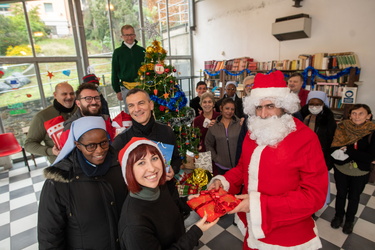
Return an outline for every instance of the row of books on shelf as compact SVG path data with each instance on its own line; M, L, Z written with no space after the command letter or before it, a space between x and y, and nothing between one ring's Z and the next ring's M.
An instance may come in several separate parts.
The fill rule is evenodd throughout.
M206 71L218 71L224 69L231 71L240 71L247 69L254 71L258 70L262 71L275 69L280 70L303 70L310 66L315 68L324 70L331 69L335 70L344 69L348 67L356 67L360 68L360 65L358 57L354 52L342 52L340 53L316 53L311 55L307 54L302 54L298 56L298 59L292 60L284 59L286 60L275 60L263 62L255 62L253 58L248 57L244 57L220 61L212 60L204 62Z
M241 71L247 69L251 70L255 70L254 67L256 67L256 63L253 58L247 57L240 57L242 58L238 58L227 60L218 61L214 60L206 61L204 62L205 66L205 69L209 71L218 71L224 69L228 70L229 71Z
M341 97L344 89L345 85L337 83L331 83L321 82L317 82L315 86L315 90L325 92L328 96L332 96Z
M319 81L316 85L314 90L321 91L325 92L329 98L330 108L341 108L342 104L352 104L356 103L357 87L347 87L346 85L342 84L334 83L336 84L328 83L319 83Z
M321 69L325 70L330 69L344 69L350 67L356 67L360 68L360 63L357 55L353 52L342 52L338 53L316 53L312 55L304 54L299 55L298 60L300 60L302 65L315 67L313 68L317 69Z

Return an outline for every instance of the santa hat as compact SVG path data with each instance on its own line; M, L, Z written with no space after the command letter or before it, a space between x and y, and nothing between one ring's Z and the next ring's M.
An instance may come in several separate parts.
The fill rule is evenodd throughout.
M127 128L131 126L132 124L132 120L131 116L123 111L121 111L112 121L112 126L116 128Z
M83 83L94 83L98 85L99 85L99 80L96 76L95 74L89 74L85 76L81 79L83 79Z
M269 100L273 101L277 108L283 108L286 112L291 113L296 113L299 109L299 98L295 93L291 92L286 83L284 79L284 74L280 71L275 71L268 74L263 74L259 73L255 76L254 83L249 97L245 97L244 104L244 111L246 114L253 115L255 114L255 107L259 105L262 100Z
M124 177L126 183L126 167L128 158L130 153L137 147L144 144L150 145L156 148L160 153L160 155L163 155L158 146L156 143L146 138L140 137L132 137L132 139L127 143L123 149L121 149L118 155L118 159L121 165L123 177Z

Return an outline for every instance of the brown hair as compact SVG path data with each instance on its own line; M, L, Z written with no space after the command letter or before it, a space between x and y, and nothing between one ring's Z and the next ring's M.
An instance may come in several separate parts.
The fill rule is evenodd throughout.
M153 155L159 155L157 156L161 159L163 166L163 173L159 181L159 186L165 184L166 180L165 164L164 159L160 152L156 147L146 144L141 144L132 150L129 155L126 164L126 169L125 173L127 185L128 185L128 190L133 193L137 193L142 190L141 186L136 180L134 174L134 166L137 161L144 157L148 153L152 154Z
M289 79L293 77L297 77L295 76L299 77L300 77L300 78L303 83L304 79L301 73L296 72L292 74L291 75L289 78Z
M125 25L121 27L121 35L122 33L122 32L125 28L125 30L129 29L133 29L133 31L135 31L134 27L131 25Z
M365 104L355 104L350 108L349 112L349 116L350 115L352 111L360 108L364 108L367 112L367 113L371 115L370 119L368 120L372 121L373 116L371 110L369 106Z
M84 89L88 89L97 91L99 95L99 92L97 86L94 85L96 84L88 83L82 83L78 88L76 92L76 99L79 100L80 98L80 94Z

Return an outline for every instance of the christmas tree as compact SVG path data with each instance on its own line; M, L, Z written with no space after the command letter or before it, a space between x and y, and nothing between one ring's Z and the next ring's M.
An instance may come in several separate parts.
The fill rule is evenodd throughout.
M159 41L154 40L151 46L147 47L146 50L145 60L138 72L139 78L136 80L141 83L140 87L148 92L152 101L154 101L154 114L156 120L172 127L176 135L178 148L182 159L186 162L186 155L187 151L193 152L196 157L198 155L199 137L199 129L191 126L192 122L195 117L194 110L191 108L186 106L187 100L185 93L181 90L176 77L176 69L171 65L166 65L164 61L168 52L161 46Z

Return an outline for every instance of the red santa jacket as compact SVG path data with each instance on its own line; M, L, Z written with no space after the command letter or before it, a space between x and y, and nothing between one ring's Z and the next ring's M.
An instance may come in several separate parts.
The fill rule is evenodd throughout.
M275 147L265 146L258 146L255 141L250 139L248 132L243 143L241 157L237 166L227 172L222 180L224 187L229 189L230 193L237 194L239 185L244 184L243 193L249 193L250 201L250 212L241 216L242 226L247 229L245 241L250 248L257 249L276 249L280 246L295 249L316 249L321 248L321 244L314 221L310 216L324 206L328 186L327 169L319 141L315 133L298 120L294 119L297 130L291 133Z

